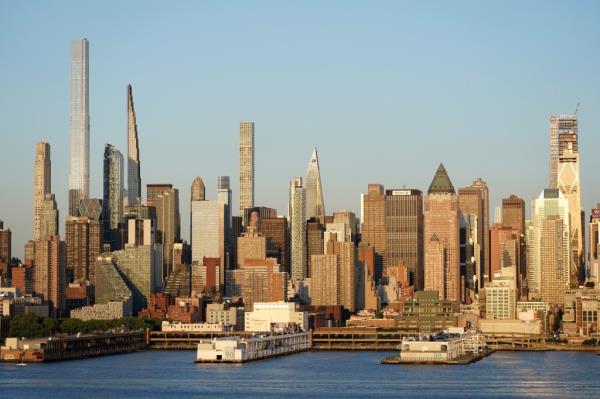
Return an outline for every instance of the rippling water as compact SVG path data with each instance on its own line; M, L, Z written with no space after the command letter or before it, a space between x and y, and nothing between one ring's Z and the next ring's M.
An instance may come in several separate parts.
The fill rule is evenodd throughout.
M564 352L533 352L529 353L499 352L476 363L464 366L381 365L379 360L391 354L384 352L311 352L239 365L193 364L195 353L190 351L150 351L81 360L31 365L21 368L11 364L0 364L0 398L145 398L287 398L371 398L392 397L423 398L469 398L486 397L509 398L525 397L540 398L600 398L600 357L590 353Z

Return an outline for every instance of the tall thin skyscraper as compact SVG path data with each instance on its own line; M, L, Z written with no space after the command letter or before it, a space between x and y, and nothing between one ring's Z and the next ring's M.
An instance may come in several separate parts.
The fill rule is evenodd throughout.
M295 281L300 281L307 277L307 261L306 238L306 194L305 189L302 185L302 177L296 177L290 183L288 219L290 227L291 257L291 278Z
M552 188L558 188L568 201L569 205L570 249L570 285L576 288L584 277L584 229L580 195L578 132L577 115L552 115L550 119L550 146L551 168L550 175Z
M201 177L200 176L196 176L193 181L190 188L190 244L193 249L193 242L194 234L192 234L192 230L193 226L192 225L193 219L192 206L193 202L198 201L205 201L205 186ZM200 259L200 264L202 261Z
M461 292L460 287L460 276L459 237L460 233L458 199L453 186L443 165L441 163L429 188L425 203L424 221L425 261L425 290L433 290L438 291L440 299L459 301Z
M376 282L381 278L386 262L386 226L385 205L386 199L383 185L379 184L369 184L367 194L361 194L361 219L362 223L361 230L361 242L371 246L374 251L374 265L373 276Z
M123 157L119 150L110 144L106 144L104 155L104 167L103 214L106 231L117 229L119 224L123 222L123 202L124 180L124 162Z
M173 268L173 244L180 241L180 223L179 200L179 193L178 189L166 188L161 193L157 195L154 201L156 208L156 232L163 247L163 278L166 278Z
M137 124L132 91L132 86L128 84L127 91L127 105L128 109L127 113L128 127L128 202L129 206L137 205L141 205L141 184L140 167L139 150Z
M306 176L306 215L307 219L314 218L319 218L322 222L325 215L325 211L321 180L320 173L317 151L315 146L308 165Z
M254 174L255 170L254 161L254 122L241 122L239 128L239 159L240 197L239 203L240 209L239 216L244 217L245 213L245 209L254 207ZM244 220L244 225L248 223Z
M483 204L482 191L477 187L470 186L459 188L458 195L459 210L462 215L462 227L465 232L469 231L472 234L464 234L461 244L463 249L461 263L461 274L466 279L465 283L470 285L475 274L478 288L482 288L487 281L490 281L491 276L485 267L485 236L488 234L484 227L484 208ZM474 266L474 271L469 267L467 273L466 262Z
M600 279L600 203L594 208L592 208L589 223L588 271L587 277L597 280Z
M479 177L473 181L472 188L478 189L481 193L482 210L483 216L482 223L483 235L483 239L481 248L483 252L483 260L481 263L485 273L488 277L488 282L491 277L490 268L490 191L485 180Z
M89 197L89 137L90 129L89 106L89 43L87 39L82 39L71 42L71 70L70 103L70 163L69 186L69 215L78 217L79 200Z
M39 240L41 236L40 233L40 210L46 194L50 194L51 190L51 167L50 144L43 142L38 142L36 145L36 150L34 170L34 235L34 240Z
M226 258L224 263L225 267L229 268L233 257L233 245L231 236L232 222L232 212L231 208L232 204L232 194L230 186L230 176L218 176L217 189L217 201L221 203L225 204L225 253Z

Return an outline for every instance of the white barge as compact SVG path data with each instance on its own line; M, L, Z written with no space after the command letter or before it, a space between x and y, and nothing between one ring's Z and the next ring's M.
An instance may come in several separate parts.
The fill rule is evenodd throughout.
M267 335L263 334L245 338L235 337L219 338L215 338L208 340L202 340L198 343L197 350L196 362L221 363L240 363L306 351L310 349L311 345L310 333L306 332L293 333L274 335Z

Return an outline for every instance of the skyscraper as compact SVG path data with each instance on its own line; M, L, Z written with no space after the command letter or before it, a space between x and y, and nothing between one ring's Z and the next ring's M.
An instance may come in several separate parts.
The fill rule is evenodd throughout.
M385 219L386 221L385 208L386 198L383 185L379 184L369 184L367 194L361 194L361 219L362 223L361 230L361 242L372 247L374 251L374 266L373 277L378 282L385 267L386 247L386 230Z
M40 239L46 239L53 236L58 235L59 219L59 213L56 202L54 194L48 194L45 194L44 198L41 204L39 215L40 215Z
M40 239L40 212L41 206L46 194L51 194L51 168L50 145L45 142L38 142L36 145L36 150L34 170L34 235L34 240Z
M540 228L539 253L540 260L539 264L540 282L539 299L550 304L564 304L564 295L569 286L569 277L565 270L568 269L568 240L564 240L566 229L560 216L558 215L552 215L542 219Z
M523 235L525 228L525 204L523 199L513 194L512 194L507 198L502 199L502 224L506 226L510 226L514 229L519 230Z
M225 205L225 254L226 258L224 263L226 268L230 267L232 261L234 257L232 254L234 245L233 245L231 236L232 222L232 194L230 186L230 176L218 176L217 187L217 201Z
M129 206L137 205L141 205L141 182L140 167L139 150L137 124L132 91L132 85L127 85L127 96L128 144L128 180L127 184L128 202Z
M103 180L103 210L104 228L106 237L106 241L111 243L112 250L114 250L122 248L121 244L117 238L116 233L119 227L119 224L123 223L123 212L124 172L124 163L123 156L117 148L109 144L106 144L104 154L103 169L104 173Z
M281 267L281 271L290 273L289 266L289 262L290 250L289 245L288 222L286 218L280 217L276 218L259 218L258 229L259 233L266 237L266 254L267 258L275 258Z
M589 232L588 267L588 277L589 277L598 281L600 278L600 202L591 211L589 222Z
M34 282L34 289L37 294L41 295L43 300L49 301L51 305L54 315L59 315L65 308L65 276L66 246L64 241L61 241L58 234L35 241Z
M316 146L313 150L308 166L306 176L306 219L314 218L319 218L323 223L323 219L326 213L325 211L320 172L317 151Z
M0 220L0 275L0 279L11 278L12 254L12 231L8 228L4 228L4 224L2 220Z
M424 222L423 215L423 198L421 190L412 189L386 190L385 201L385 220L384 227L386 231L386 267L394 267L402 263L406 264L410 284L417 289L422 289L424 283L423 278L423 264L424 260L423 243Z
M570 246L571 250L570 259L570 285L576 287L584 279L584 252L583 248L584 236L583 223L584 217L581 209L579 167L578 128L577 115L552 115L550 119L550 176L552 188L558 188L568 201L569 207Z
M174 185L165 183L166 184L147 184L147 206L156 206L157 198L161 194L166 190L171 189Z
M425 283L424 289L438 291L440 299L455 301L460 301L460 292L459 225L459 217L458 200L453 186L443 165L440 164L429 188L425 203L424 223L425 261L424 265Z
M527 258L527 279L530 299L541 298L543 286L544 273L552 269L559 274L558 278L568 286L569 278L570 253L569 248L569 202L558 189L545 189L538 198L533 200L531 220L528 227L527 236L528 253ZM546 219L558 217L562 220L559 226L557 221L547 222ZM561 233L561 240L557 241L556 236ZM561 231L556 231L560 227Z
M172 271L173 264L172 260L173 254L173 244L180 241L180 223L179 200L179 193L178 189L168 188L157 195L154 201L156 208L156 230L158 238L158 242L162 243L163 261L163 279Z
M4 259L8 262L10 262L12 255L11 250L12 252L12 233L10 229L4 227L4 222L0 219L0 258Z
M489 282L491 277L490 269L489 252L490 248L489 241L489 190L486 182L480 178L476 178L469 187L460 188L458 193L459 207L459 211L464 214L474 215L476 219L477 242L476 243L479 248L478 253L475 254L476 260L476 273L480 289L486 281Z
M191 201L204 201L205 199L205 186L201 177L197 175L194 179L191 186Z
M78 216L79 200L89 197L89 137L90 129L89 106L89 42L86 38L72 41L71 48L70 125L70 163L69 186L69 215Z
M290 227L291 271L291 279L295 281L302 280L307 277L306 240L306 194L305 189L302 185L302 177L295 177L290 183L288 217Z
M108 263L112 264L119 273L112 275L120 275L123 280L133 295L133 312L136 314L147 305L150 295L161 289L163 280L160 269L160 260L156 259L154 248L152 245L140 245L138 246L129 246L122 250L115 251L108 254L101 255L97 262L97 266L104 271Z
M526 259L527 247L525 237L526 237L525 218L525 203L523 199L513 194L510 195L510 196L502 200L502 222L503 226L509 227L518 232L520 249L519 247L519 263L517 266L517 270L518 288L521 289L524 287L522 283L526 278ZM490 264L493 262L490 258ZM491 252L493 250L490 246Z
M225 275L224 265L225 263L225 211L226 205L217 201L192 201L191 206L191 219L192 217L191 230L192 262L202 266L204 258L219 258L220 273L219 280L223 283Z
M266 252L267 247L266 242L266 237L259 233L254 226L249 226L246 232L242 234L242 236L237 238L237 255L236 257L238 264L237 266L242 266L246 264L246 260L257 259L267 259Z
M311 304L315 306L342 305L352 312L355 310L355 287L356 251L353 243L346 241L340 241L336 233L332 233L329 240L325 243L325 253L320 255L312 255L311 260Z
M102 244L102 228L99 222L85 217L67 217L65 221L66 263L66 267L71 271L74 281L83 281L88 280L93 283L95 280L94 262L101 252Z
M307 221L306 226L306 244L307 272L309 277L312 269L311 265L312 259L312 255L320 255L324 254L324 237L325 227L317 218L312 218Z
M484 229L484 210L482 192L479 188L471 186L459 188L458 195L459 210L462 215L461 223L463 231L469 231L469 234L465 234L461 240L461 274L465 279L468 286L472 281L473 275L476 276L478 288L482 288L486 282L490 280L490 273L484 268L485 260L485 253L484 242L486 233ZM472 256L474 259L473 270L465 271L466 263ZM466 241L472 240L472 242Z
M254 159L254 122L241 122L239 128L239 159L240 197L239 203L240 209L239 216L244 217L245 209L254 207L254 174L255 170ZM244 225L248 222L244 219Z
M496 224L492 224L490 233L491 239L490 253L491 251L490 266L491 280L494 280L497 273L501 273L504 268L514 268L515 284L522 284L519 278L521 263L520 259L521 253L521 237L519 229L514 229L512 225Z

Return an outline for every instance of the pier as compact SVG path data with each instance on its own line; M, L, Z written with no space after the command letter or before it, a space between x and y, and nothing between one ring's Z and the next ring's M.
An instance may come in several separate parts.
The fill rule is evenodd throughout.
M269 335L258 335L243 338L239 337L221 338L215 338L211 340L203 340L198 344L196 362L205 363L241 363L286 355L294 353L306 351L310 349L310 333L304 332L296 333Z
M404 337L412 336L413 334L404 331L396 330L388 330L376 327L372 328L368 327L341 327L337 328L320 328L313 332L313 350L358 350L381 351L398 350Z
M92 334L84 335L21 340L16 338L7 338L6 343L0 350L0 360L4 362L19 362L34 363L65 360L79 359L112 354L132 352L146 348L146 335L144 331L135 331L133 332Z

